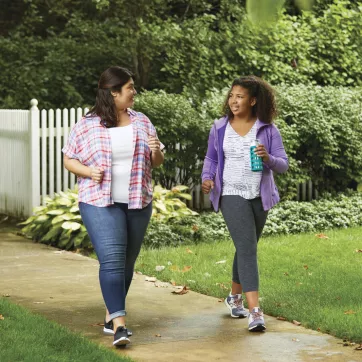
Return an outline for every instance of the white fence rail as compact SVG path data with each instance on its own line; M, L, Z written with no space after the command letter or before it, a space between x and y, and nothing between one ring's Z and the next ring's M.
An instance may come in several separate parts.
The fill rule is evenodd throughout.
M63 166L63 159L61 150L66 142L71 127L89 110L80 108L49 110L38 111L37 100L32 99L30 110L0 110L0 212L17 217L24 218L31 215L34 207L45 204L45 196L53 197L54 193L58 193L74 187L76 181L74 175L69 173ZM196 185L192 191L193 199L188 205L197 209L205 209L210 208L209 197L202 194L200 185ZM311 182L299 185L297 200L310 200L318 196Z
M44 196L48 195L52 197L57 192L73 188L75 184L75 176L64 169L61 150L67 140L70 129L88 110L80 108L49 110L38 111L37 102L34 98L31 102L31 110L0 110L0 212L22 218L30 216L34 207L45 203Z

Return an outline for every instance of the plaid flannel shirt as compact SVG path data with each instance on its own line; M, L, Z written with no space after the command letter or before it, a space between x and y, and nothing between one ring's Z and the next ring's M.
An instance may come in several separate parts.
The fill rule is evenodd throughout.
M79 160L83 165L94 167L99 167L104 169L104 174L102 182L98 184L88 177L78 177L78 201L100 207L105 207L114 203L111 196L112 155L110 134L109 129L101 125L99 117L87 115L75 124L70 133L67 143L61 151L70 158ZM152 200L153 189L152 188L152 176L151 153L148 144L148 136L157 137L156 129L148 118L143 114L127 108L133 128L133 138L134 154L132 164L129 188L129 198L128 209L140 209L146 207ZM161 142L161 150L164 146Z

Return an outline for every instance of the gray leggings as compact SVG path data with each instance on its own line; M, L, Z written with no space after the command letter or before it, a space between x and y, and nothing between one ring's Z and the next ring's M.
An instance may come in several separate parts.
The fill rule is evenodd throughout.
M260 198L249 200L243 198L237 195L226 195L221 197L221 203L220 208L236 249L233 265L232 278L233 282L241 284L244 292L258 291L259 285L259 279L257 259L257 244L265 224L268 212L263 210L262 202Z

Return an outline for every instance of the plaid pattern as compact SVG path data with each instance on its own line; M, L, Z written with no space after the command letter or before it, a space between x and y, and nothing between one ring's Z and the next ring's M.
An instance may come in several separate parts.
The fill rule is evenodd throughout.
M96 116L85 116L72 128L66 145L61 151L70 158L79 160L83 165L87 166L103 168L104 174L102 183L97 184L90 178L78 177L78 195L79 201L99 207L105 207L114 203L111 196L111 173L112 161L111 140L109 130L100 124L100 118ZM129 109L127 111L130 117L133 128L133 136L134 154L132 164L129 191L129 198L128 209L140 209L146 207L152 200L152 170L150 150L147 142L149 136L157 137L156 129L145 114ZM161 142L161 150L164 146Z

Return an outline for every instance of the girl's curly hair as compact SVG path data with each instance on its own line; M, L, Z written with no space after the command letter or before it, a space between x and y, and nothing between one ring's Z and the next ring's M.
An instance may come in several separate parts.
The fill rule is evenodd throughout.
M233 118L233 114L230 109L228 103L230 94L234 86L240 86L248 90L249 95L256 98L256 104L252 108L253 116L255 116L261 121L268 124L272 123L277 114L275 98L274 91L272 87L265 81L258 77L251 75L241 77L234 80L225 100L223 108L223 112L231 119Z

